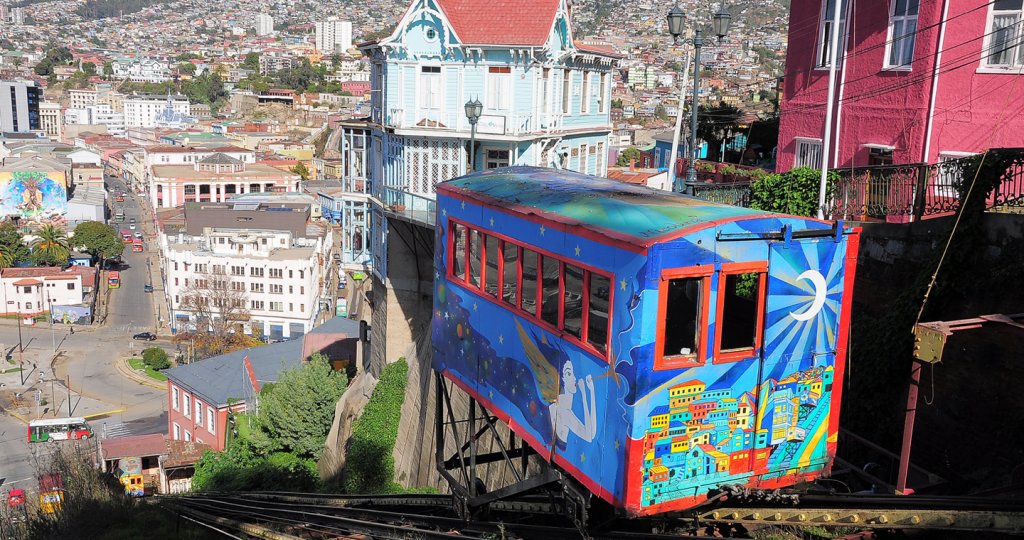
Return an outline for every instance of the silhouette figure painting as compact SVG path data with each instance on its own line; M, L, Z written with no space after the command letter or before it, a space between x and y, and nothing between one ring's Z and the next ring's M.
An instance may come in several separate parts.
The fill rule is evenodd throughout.
M589 374L583 379L576 378L574 366L570 360L564 361L560 374L539 349L518 321L516 321L518 335L535 376L543 401L548 405L556 446L561 450L565 450L571 432L587 443L594 441L597 430L596 403L593 377ZM581 395L583 418L578 417L573 409L577 393Z

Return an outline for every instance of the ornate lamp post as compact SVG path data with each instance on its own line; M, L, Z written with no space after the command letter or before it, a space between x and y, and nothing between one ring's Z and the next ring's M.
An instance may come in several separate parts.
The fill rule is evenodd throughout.
M471 172L475 172L475 134L477 122L482 114L482 103L478 100L474 98L466 102L464 107L466 116L471 126L470 164Z
M701 49L704 44L704 29L697 25L692 39L687 41L695 47L691 112L690 153L685 183L685 193L693 196L693 187L696 182L696 173L695 164L698 154L697 147L698 103ZM667 15L669 32L673 37L674 41L678 43L683 31L685 13L679 6L675 6ZM725 8L723 3L718 12L712 16L712 30L720 41L726 34L731 22L731 15Z

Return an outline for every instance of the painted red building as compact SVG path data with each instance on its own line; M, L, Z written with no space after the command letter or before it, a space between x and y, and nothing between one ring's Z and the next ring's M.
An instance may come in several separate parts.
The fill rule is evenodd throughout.
M996 0L990 3L961 0L890 0L886 3L842 1L835 93L832 151L832 166L862 166L872 164L934 162L980 152L993 147L1024 147L1024 31L1023 0ZM799 165L820 166L828 89L830 46L834 7L841 0L792 0L778 151L777 170L784 171ZM888 14L878 13L884 4Z
M167 377L168 403L168 437L172 440L192 441L209 445L215 451L225 450L227 440L229 413L242 413L255 404L263 384L277 381L283 370L298 367L313 354L318 352L326 355L337 370L357 359L358 321L336 316L298 339L245 349L168 369L163 372Z

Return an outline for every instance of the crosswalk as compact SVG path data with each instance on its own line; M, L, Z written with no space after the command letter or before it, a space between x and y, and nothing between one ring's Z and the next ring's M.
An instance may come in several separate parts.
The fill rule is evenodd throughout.
M130 428L125 424L121 422L110 424L103 423L101 434L103 438L112 438L126 436L131 434Z

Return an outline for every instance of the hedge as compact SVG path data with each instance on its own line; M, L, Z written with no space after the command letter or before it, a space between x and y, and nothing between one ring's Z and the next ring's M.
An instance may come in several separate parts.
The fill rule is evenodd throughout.
M403 357L396 362L386 366L360 418L355 421L346 455L346 465L344 475L344 488L347 493L377 493L393 491L394 459L392 454L396 440L407 383L408 365Z

